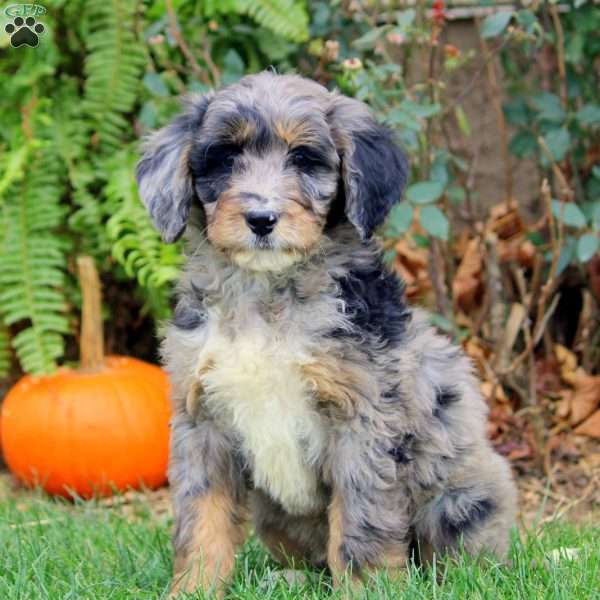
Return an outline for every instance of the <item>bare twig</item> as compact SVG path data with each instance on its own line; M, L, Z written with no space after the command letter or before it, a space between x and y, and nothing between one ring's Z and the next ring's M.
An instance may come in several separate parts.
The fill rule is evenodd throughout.
M532 338L531 324L527 318L523 319L523 329L527 351L528 369L528 393L526 397L528 405L533 406L537 405L537 396L535 360L534 347L535 349L535 343ZM522 270L515 267L513 270L513 274L521 300L523 306L528 304L527 292L524 275ZM537 440L539 448L540 440Z
M487 287L490 297L490 318L491 334L494 344L494 353L495 357L494 366L497 366L498 362L502 353L501 348L503 340L503 334L505 307L502 296L502 281L497 250L497 238L496 234L492 232L488 232L485 236L486 260L486 267Z
M565 60L564 41L564 34L558 10L556 5L550 3L549 8L557 38L555 47L556 49L559 75L561 87L560 92L561 102L564 109L566 109L568 104L568 100L566 74Z
M220 83L221 74L219 69L216 65L212 59L211 54L211 45L209 39L205 36L202 43L202 56L211 74L212 80L215 87L219 85Z
M562 242L564 235L564 223L561 218L559 222L558 235L557 237L556 230L553 216L551 191L547 180L542 181L541 191L542 197L545 203L545 207L549 221L552 257L549 274L545 283L542 287L538 302L538 307L537 323L541 323L543 319L543 314L548 297L553 290L556 282L556 275L562 246ZM538 337L537 333L534 337Z
M549 162L551 163L554 176L559 189L558 196L567 201L571 201L573 198L573 192L564 174L559 166L556 162L553 155L543 137L539 136L537 140L544 154Z
M504 375L512 371L530 355L542 336L547 326L548 322L558 303L558 296L552 300L549 307L547 308L548 301L557 284L557 269L562 245L563 233L563 223L560 219L557 237L555 224L552 212L552 200L548 181L544 179L541 189L541 194L545 204L547 217L549 222L551 250L552 255L550 268L547 279L541 289L537 302L535 323L531 335L527 341L525 348L500 375Z
M483 73L487 68L489 62L494 60L499 53L503 50L510 41L512 39L510 35L506 35L502 42L489 52L488 56L484 58L484 61L468 83L463 87L461 92L453 101L451 105L446 108L444 112L447 114L452 112L467 98L479 81Z
M542 274L544 261L543 257L540 253L536 253L534 259L533 272L531 277L530 290L527 312L530 314L534 307L534 303L539 294L542 283Z
M526 310L523 303L516 302L512 304L509 316L503 329L502 343L500 347L500 351L498 359L500 365L505 366L508 361L508 357L516 342L519 333L522 329L527 316ZM524 277L521 269L515 269L520 275L524 285Z
M594 345L591 341L595 318L595 303L592 295L589 290L583 290L583 306L581 311L576 334L575 339L573 344L573 348L582 352L582 365L586 371L590 371L592 367L591 355Z
M188 45L181 34L178 23L172 0L166 0L166 6L169 22L169 30L188 62L194 74L206 85L210 85L210 80L206 71L201 68Z
M552 20L552 24L556 34L556 41L554 45L556 52L557 67L559 76L561 105L565 112L569 109L568 89L565 56L564 32L557 5L550 3L548 9ZM572 151L568 151L567 157L570 168L571 175L578 198L583 197L583 188L578 170L576 166L576 162Z

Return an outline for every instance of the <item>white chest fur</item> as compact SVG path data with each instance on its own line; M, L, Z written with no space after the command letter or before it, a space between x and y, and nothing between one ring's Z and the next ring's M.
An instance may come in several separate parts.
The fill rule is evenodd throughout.
M205 344L200 357L200 364L210 364L201 379L206 407L218 418L237 431L253 472L254 483L282 504L285 509L294 514L304 514L321 508L317 480L317 465L326 443L326 434L320 415L316 412L312 395L301 375L301 364L308 360L302 340L280 326L276 328L259 319L252 319L237 328L234 336L226 335L218 321L209 322Z

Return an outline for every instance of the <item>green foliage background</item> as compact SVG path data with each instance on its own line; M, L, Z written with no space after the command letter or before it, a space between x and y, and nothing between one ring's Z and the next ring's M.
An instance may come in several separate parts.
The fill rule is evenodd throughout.
M51 0L43 3L48 12L39 19L47 27L37 48L9 46L9 38L3 34L0 79L3 125L0 135L0 335L0 375L9 372L12 347L23 370L34 373L51 372L65 353L65 344L75 332L80 299L74 276L74 256L85 252L93 255L105 279L122 283L123 295L133 293L137 299L134 309L159 321L169 315L169 294L180 263L180 249L162 244L137 196L134 174L139 136L163 123L178 109L177 95L191 91L202 92L215 85L234 81L248 71L256 71L284 58L308 36L308 16L305 3L295 0L236 0L193 2L76 0L72 1ZM193 54L209 53L213 76L205 60L189 71L172 32L175 27L183 38L192 40ZM196 44L204 38L212 46L201 51Z
M144 133L165 123L178 110L178 96L188 92L204 92L270 66L282 71L297 70L369 102L379 115L397 128L412 158L418 183L408 188L407 201L394 213L384 233L391 240L406 234L419 208L425 234L418 243L447 242L452 234L445 208L465 199L466 162L444 142L443 128L449 118L465 136L469 133L465 114L444 95L443 79L409 86L405 72L422 50L434 48L440 23L426 11L432 3L418 2L416 10L403 2L387 3L385 9L372 2L284 0L45 0L46 13L41 20L46 28L38 48L12 48L3 33L0 49L0 286L0 375L17 366L30 373L51 372L60 361L76 359L75 344L80 298L74 275L74 257L84 252L94 257L103 277L109 326L118 331L118 311L126 311L126 323L160 321L169 316L169 296L180 266L180 248L162 244L138 199L134 179L138 141ZM555 41L544 23L544 2L537 13L524 10L484 21L482 34L490 38L510 34L516 42L504 52L505 69L514 84L506 116L519 128L510 148L518 156L539 154L537 140L541 132L559 161L571 152L573 173L579 173L582 220L572 233L573 244L587 234L587 257L598 246L600 166L590 165L586 157L600 123L596 73L591 66L598 55L600 23L595 7L579 0L575 12L566 17L570 106L551 112L558 96L531 77L525 90L523 74L531 57L542 45ZM456 59L446 58L440 68L445 75L461 68L469 56ZM550 172L551 164L539 153L540 170ZM565 261L578 260L573 253Z

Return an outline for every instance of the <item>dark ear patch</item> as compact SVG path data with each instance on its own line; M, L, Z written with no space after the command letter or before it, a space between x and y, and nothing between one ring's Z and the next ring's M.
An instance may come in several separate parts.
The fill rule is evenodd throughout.
M343 191L344 208L346 217L357 229L364 240L371 237L375 229L384 221L392 206L399 201L407 179L408 167L406 159L396 142L391 130L375 121L364 103L334 93L330 96L332 102L327 114L333 140L341 160L341 182L340 187Z
M166 242L174 242L181 236L186 227L194 194L192 181L187 160L193 134L200 127L210 100L206 97L190 99L186 110L169 124L149 137L143 146L144 154L137 167L136 176L140 197L147 208L154 223Z
M407 163L403 154L394 141L392 132L385 127L374 123L369 129L356 132L352 135L354 150L350 158L350 168L347 177L351 180L345 189L350 192L351 198L346 197L348 218L361 232L365 238L371 237L375 229L382 224L393 205L399 201L407 179Z

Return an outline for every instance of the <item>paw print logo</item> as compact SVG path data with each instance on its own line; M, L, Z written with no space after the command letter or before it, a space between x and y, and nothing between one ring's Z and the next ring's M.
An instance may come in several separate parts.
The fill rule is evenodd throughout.
M12 46L16 48L25 45L32 47L37 47L39 42L39 37L45 30L44 24L36 23L36 19L30 16L25 19L17 15L12 22L5 26L5 31L10 37L10 42Z

